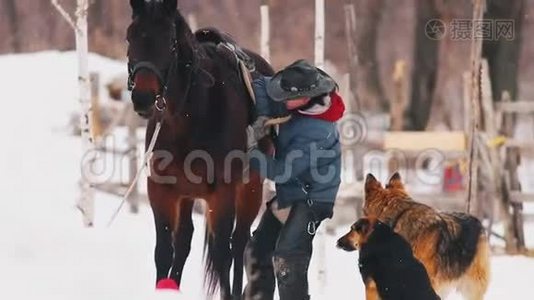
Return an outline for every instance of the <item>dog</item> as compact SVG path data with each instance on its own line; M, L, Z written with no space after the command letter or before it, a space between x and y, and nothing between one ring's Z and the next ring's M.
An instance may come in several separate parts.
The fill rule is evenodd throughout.
M359 259L359 267L366 289L366 299L399 300L439 300L440 298L432 288L427 272L422 263L415 258L410 245L405 239L395 232L387 225L374 218L368 218L362 218L352 225L350 231L338 240L337 246L346 251L360 250Z
M415 257L423 263L430 278L432 286L441 298L445 298L451 290L457 289L465 299L474 300L479 300L483 299L488 287L490 276L490 249L488 239L481 222L473 216L463 213L450 213L440 212L424 204L414 201L406 192L399 173L395 173L384 188L372 174L367 175L364 189L365 195L363 211L365 215L375 216L382 222L388 225L411 245Z

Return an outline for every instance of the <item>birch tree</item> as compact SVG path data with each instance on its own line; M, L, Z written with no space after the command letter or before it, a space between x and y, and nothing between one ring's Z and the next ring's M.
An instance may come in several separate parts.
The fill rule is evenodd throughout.
M88 62L88 25L87 20L89 4L89 0L77 0L76 10L74 14L74 19L61 5L57 0L50 1L74 31L76 39L76 46L78 61L78 70L79 102L81 107L80 122L83 158L81 161L81 177L79 182L80 190L80 194L77 200L77 206L81 212L84 225L89 227L93 225L94 219L94 190L91 184L91 166L94 161L94 157L88 157L95 152L94 141L91 132L92 111Z

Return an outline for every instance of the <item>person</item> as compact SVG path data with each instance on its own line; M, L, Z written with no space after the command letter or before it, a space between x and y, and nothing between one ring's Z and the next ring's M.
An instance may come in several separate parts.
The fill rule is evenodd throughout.
M267 134L264 125L268 118L260 110L258 119L248 130L250 168L258 170L262 175L276 183L276 197L269 201L259 224L245 250L245 263L248 281L244 294L244 299L273 299L276 281L281 300L296 300L309 299L307 274L312 252L312 242L319 225L324 219L332 217L334 204L340 183L341 155L339 136L336 123L342 116L345 109L342 99L337 92L337 86L334 80L324 72L303 60L299 60L279 72L272 77L261 77L254 81L254 90L258 106L267 108L269 101L285 104L285 108L291 113L291 120L280 125L275 142L275 153L274 158L258 150L256 142Z

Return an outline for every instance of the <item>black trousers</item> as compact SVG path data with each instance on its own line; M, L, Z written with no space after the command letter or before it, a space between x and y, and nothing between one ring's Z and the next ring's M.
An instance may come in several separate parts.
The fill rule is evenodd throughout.
M332 215L332 205L317 203L310 206L305 202L298 202L291 207L287 220L283 223L275 217L269 206L264 213L258 226L247 246L245 252L245 263L248 281L244 295L244 299L273 299L276 281L278 284L279 295L281 300L296 300L309 299L307 274L312 252L312 243L317 229L321 221Z

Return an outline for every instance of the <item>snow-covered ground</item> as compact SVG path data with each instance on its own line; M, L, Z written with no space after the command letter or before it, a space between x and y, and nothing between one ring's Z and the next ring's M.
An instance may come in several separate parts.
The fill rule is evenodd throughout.
M110 229L105 225L119 202L119 198L97 193L96 226L92 229L83 228L79 214L74 204L77 193L77 181L79 176L80 142L78 138L70 136L65 128L70 113L77 110L76 55L72 53L45 52L36 54L1 56L0 61L0 95L3 99L0 114L0 135L2 142L0 149L0 216L0 299L129 299L203 299L201 254L204 222L202 218L195 218L195 233L192 251L186 266L181 293L156 293L153 288L154 269L152 252L155 238L151 214L148 207L142 207L139 215L131 215L124 210ZM317 277L317 260L313 263L310 274L313 299L364 299L363 286L357 268L357 254L344 252L335 248L336 236L327 236L326 241L326 255L327 277L325 288L321 290ZM492 259L493 276L487 298L492 300L513 299L531 299L534 289L530 284L534 275L534 258L498 256ZM126 70L124 64L93 55L89 58L91 70L100 71L103 81ZM529 244L534 245L533 226L528 226ZM345 228L339 228L338 235L344 233ZM456 294L447 299L460 299Z

